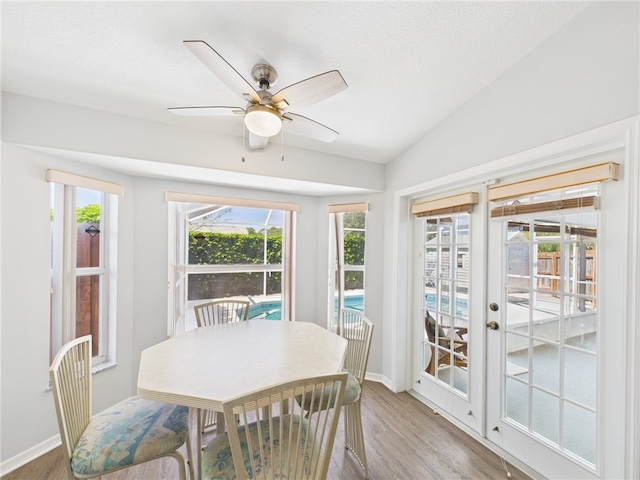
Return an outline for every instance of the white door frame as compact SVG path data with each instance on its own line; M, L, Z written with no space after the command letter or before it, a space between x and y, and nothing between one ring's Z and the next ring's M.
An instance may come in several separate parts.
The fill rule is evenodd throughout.
M626 240L628 261L622 272L625 278L625 299L624 312L627 319L625 333L627 340L625 356L626 360L625 416L629 428L623 433L625 477L640 478L640 460L636 453L640 448L640 414L639 410L640 398L640 300L636 290L640 284L640 174L640 117L636 116L481 165L393 192L393 216L391 276L393 288L390 293L389 307L384 310L390 314L390 355L391 365L389 378L384 382L394 391L412 391L412 354L413 344L411 324L411 295L406 294L410 290L412 270L410 262L413 234L412 219L409 206L410 200L428 192L494 182L502 176L513 175L527 171L533 163L540 168L551 166L576 158L620 148L624 151L622 182L624 182L627 207L626 217L629 223ZM473 431L467 431L475 438L496 451L501 450ZM505 458L518 465L518 461L505 454Z

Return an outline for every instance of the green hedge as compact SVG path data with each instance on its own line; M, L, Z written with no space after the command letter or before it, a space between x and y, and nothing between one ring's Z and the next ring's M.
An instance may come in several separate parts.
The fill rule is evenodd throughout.
M240 234L190 231L189 236L189 265L207 265L262 264L264 255L264 235L259 233ZM224 297L240 295L260 295L263 291L263 273L190 274L188 300ZM364 258L364 237L360 235L346 235L345 240L345 264L362 265ZM270 234L267 238L267 264L280 264L282 260L282 234ZM345 277L345 289L363 289L362 272L348 272ZM267 281L267 294L281 293L281 277L280 272L269 274Z

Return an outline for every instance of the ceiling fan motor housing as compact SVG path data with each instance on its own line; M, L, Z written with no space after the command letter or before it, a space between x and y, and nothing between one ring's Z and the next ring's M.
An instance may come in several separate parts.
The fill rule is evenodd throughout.
M255 81L262 91L267 90L271 87L275 85L277 81L277 73L275 69L271 66L267 64L256 64L252 69L251 74L254 81Z

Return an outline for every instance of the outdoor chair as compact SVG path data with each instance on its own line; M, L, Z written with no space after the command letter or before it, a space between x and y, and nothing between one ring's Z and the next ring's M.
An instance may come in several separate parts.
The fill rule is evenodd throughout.
M456 366L462 368L467 368L467 342L464 338L468 331L466 327L442 327L432 315L427 310L425 318L425 329L431 348L431 358L425 370L429 373L435 376L436 369L442 366Z
M186 480L185 458L177 451L186 441L190 475L193 479L192 455L188 427L188 407L166 404L134 397L119 403L92 417L92 384L91 367L92 361L91 334L71 341L64 345L56 355L50 368L50 377L59 424L63 453L69 479L80 478L91 478L167 456L173 457L178 461L180 478Z
M326 479L347 380L347 372L296 380L258 390L223 403L224 414L227 419L228 432L219 434L211 440L203 452L202 469L204 480L225 479L274 479L319 480ZM296 396L310 397L310 401L326 402L327 408L307 416L295 399ZM234 421L237 415L239 422Z

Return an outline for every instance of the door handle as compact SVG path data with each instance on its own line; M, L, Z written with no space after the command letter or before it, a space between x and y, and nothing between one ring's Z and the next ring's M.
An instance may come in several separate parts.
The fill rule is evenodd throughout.
M495 321L491 321L486 324L486 327L490 329L491 330L498 330L499 328L499 326L497 322Z

